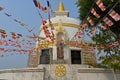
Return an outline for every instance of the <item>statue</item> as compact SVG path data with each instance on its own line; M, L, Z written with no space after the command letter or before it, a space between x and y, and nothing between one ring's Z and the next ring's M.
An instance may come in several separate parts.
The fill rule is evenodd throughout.
M61 40L57 42L57 58L60 59L64 59L64 44L63 40Z

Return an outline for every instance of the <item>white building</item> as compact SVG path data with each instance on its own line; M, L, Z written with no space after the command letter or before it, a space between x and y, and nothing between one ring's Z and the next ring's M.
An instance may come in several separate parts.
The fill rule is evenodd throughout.
M90 48L94 48L87 43L81 35L80 35L82 31L80 28L80 23L76 19L72 18L69 17L69 11L64 9L62 2L60 2L59 6L57 11L54 11L54 18L48 19L46 24L40 26L40 32L36 48L36 53L30 53L29 55L28 64L28 68L22 69L18 69L0 70L0 80L114 80L114 77L112 71L108 69L99 68L95 68L97 67L97 65L95 57L95 53L93 49L88 49ZM118 80L120 80L120 73L116 73L117 75ZM50 20L53 23L51 24L50 25ZM50 26L53 25L54 27ZM79 38L78 36L79 33Z

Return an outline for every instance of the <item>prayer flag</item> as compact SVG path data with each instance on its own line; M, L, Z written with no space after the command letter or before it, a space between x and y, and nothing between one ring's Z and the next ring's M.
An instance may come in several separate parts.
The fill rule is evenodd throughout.
M22 36L22 34L17 34L17 38L21 38Z
M114 23L107 17L103 20L108 26L112 26Z
M0 45L4 44L3 43L2 39L1 41L0 39Z
M13 39L16 39L17 37L15 33L14 32L10 32L12 36Z
M5 8L2 7L0 7L0 11L1 11Z
M34 3L36 7L37 7L43 11L43 12L47 12L47 8L46 7L42 7L39 2L38 0L33 0Z
M83 29L88 25L86 23L82 23L81 26L83 31Z
M28 26L28 25L24 23L20 23L21 26Z
M7 32L6 34L5 30L0 29L1 36L2 38L6 38L7 36Z
M5 30L0 29L0 33L5 32Z
M91 11L91 12L95 17L100 18L100 15L98 14L97 13L93 7Z
M46 7L42 7L42 5L40 9L44 12L47 12L47 8Z
M54 13L52 9L52 7L49 1L47 0L47 5L50 9L52 14Z
M40 8L40 4L38 0L33 0L34 3L36 7Z
M42 19L42 25L44 25L48 22L46 20Z
M115 41L114 43L115 45L119 45L119 41Z
M91 31L91 34L94 34L98 31L95 29Z
M112 10L109 15L116 21L120 20L120 16L116 11Z
M50 4L48 0L47 1L47 6L50 7Z
M4 51L4 48L0 48L0 51Z
M94 24L94 23L90 17L88 17L87 20L90 24L92 27Z
M37 6L37 1L35 0L33 0L35 6L37 7L38 5Z
M35 1L37 2L37 6L40 10L41 6L38 0Z
M96 3L101 10L104 11L106 10L106 7L103 5L102 0L98 0Z
M83 32L78 32L77 35L78 39L79 37L80 39L83 34Z
M12 36L13 35L17 35L13 32L10 32Z
M1 35L2 38L6 38L7 37L7 33L6 32L2 32Z
M101 29L106 30L108 29L107 25L104 25L101 23L98 25Z
M9 17L13 15L6 13L5 13L4 14Z

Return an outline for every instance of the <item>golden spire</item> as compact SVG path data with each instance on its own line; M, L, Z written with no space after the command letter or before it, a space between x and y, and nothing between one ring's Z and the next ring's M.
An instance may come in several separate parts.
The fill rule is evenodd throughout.
M64 6L62 2L59 3L58 11L61 12L65 11L64 8Z
M64 6L62 2L60 2L58 8L58 10L56 11L54 11L54 16L69 16L69 11L64 9Z

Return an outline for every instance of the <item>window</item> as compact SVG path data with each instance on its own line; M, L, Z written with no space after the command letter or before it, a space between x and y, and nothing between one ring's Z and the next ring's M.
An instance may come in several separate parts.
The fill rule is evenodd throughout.
M77 50L71 50L71 63L74 64L81 64L81 51Z
M50 64L50 56L49 49L44 49L42 50L41 51L40 60L40 64Z

